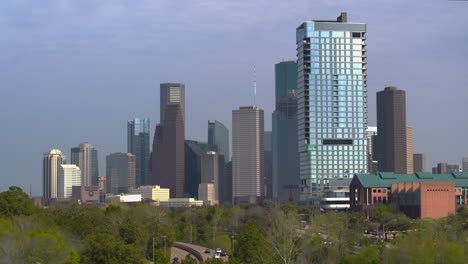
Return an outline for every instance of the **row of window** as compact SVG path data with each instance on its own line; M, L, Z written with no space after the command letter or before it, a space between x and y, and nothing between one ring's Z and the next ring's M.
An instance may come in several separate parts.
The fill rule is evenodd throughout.
M325 116L325 114L328 116L333 117L333 112L339 111L342 112L348 112L348 114L351 113L355 112L358 113L366 113L367 108L365 107L334 107L328 106L330 107L325 107L321 106L323 107L315 107L315 115L313 116ZM312 115L312 113L310 113L308 114ZM312 105L314 104L310 104L308 105ZM311 119L310 119L311 121L313 120Z
M342 69L317 69L313 68L315 69L311 69L311 73L314 74L363 74L363 70L359 69L360 70L352 70L346 69L348 70Z
M316 134L312 133L311 135L310 133L311 144L317 144L315 143L314 143L316 138L330 138L335 139L333 138L339 139L358 138L365 138L365 136L358 134L351 133L347 134Z
M331 44L354 44L365 45L365 41L359 38L330 38L324 37L326 38L315 37L313 37L309 39L308 43L312 43Z
M352 56L351 52L347 57L346 55L346 51L335 51L334 54L328 55L330 56L318 56L306 57L304 58L300 57L297 62L299 66L302 70L303 63L318 62L342 63L346 62L350 63L351 62L358 62L362 63L364 61L365 63L365 58L362 57L361 54L358 56Z
M321 155L317 155L311 154L310 157L311 160L326 160L328 159L333 161L336 160L354 159L359 160L359 156L363 157L367 157L367 151L350 151L347 153L349 156L342 155L334 156L330 154L321 153L323 154ZM353 156L350 155L355 155Z
M362 51L362 50L364 46L360 44L359 45L341 44L311 44L309 47L309 49L316 50L321 50L326 51L324 50L336 51L354 51L352 50L358 51ZM339 53L334 53L339 56ZM343 53L346 54L345 52Z
M330 95L352 96L367 96L367 95L366 91L343 91L346 89L343 89L339 91L330 91L325 88L330 87L328 86L323 86L323 92L322 90L322 86L316 87L318 86L315 86L315 90L310 90L309 92L309 96L313 96ZM346 86L343 87L346 88Z
M316 62L312 63L311 62L311 67L314 68L340 68L344 69L349 68L354 68L356 69L363 68L363 64L361 63L344 63L338 62L334 63L324 62L320 63L318 62L314 63Z
M352 57L350 56L357 57L361 57L365 56L365 51L359 50L322 50L312 49L310 53L310 55L306 54L305 55L299 54L299 57L306 56L305 60L309 59L307 57L309 56L312 58L316 56L327 57L335 56L336 57L345 57L343 56ZM327 59L323 58L321 59L327 61L325 60Z
M367 123L315 123L314 127L320 128L324 127L325 128L351 128L349 127L362 128L367 127ZM354 135L353 137L355 137Z

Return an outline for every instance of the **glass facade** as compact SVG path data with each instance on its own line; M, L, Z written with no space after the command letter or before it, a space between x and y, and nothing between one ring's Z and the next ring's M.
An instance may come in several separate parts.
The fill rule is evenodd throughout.
M365 42L366 24L342 22L340 18L336 21L309 21L302 24L297 30L297 52L298 74L297 84L298 90L298 145L300 156L300 177L301 199L306 200L323 197L331 178L351 178L356 173L367 173L367 148L368 142L366 136L367 122L366 46Z
M127 120L127 133L128 141L127 148L128 148L127 152L132 154L136 156L136 185L139 186L146 185L147 183L149 161L150 151L150 120L147 118L143 119L137 118L132 119L134 120Z
M225 160L227 163L230 159L229 138L229 131L220 121L214 120L216 121L208 121L208 146L209 150L217 152L221 155L224 155Z

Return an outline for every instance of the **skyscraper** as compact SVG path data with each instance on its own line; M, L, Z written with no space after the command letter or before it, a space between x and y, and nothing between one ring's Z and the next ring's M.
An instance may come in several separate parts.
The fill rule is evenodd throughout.
M82 177L80 168L74 164L64 164L60 165L60 172L58 184L59 185L58 192L58 198L70 198L72 195L72 187L75 186L81 186L82 181Z
M413 174L414 172L414 170L413 165L414 167L413 158L413 127L411 126L406 126L406 148L407 164L406 162L407 173L405 174Z
M161 83L160 86L160 124L164 124L165 113L166 109L166 105L179 104L181 108L182 116L183 120L185 120L185 85L180 83Z
M462 163L462 171L464 172L468 172L468 158L464 157L466 158L463 158Z
M53 199L58 197L59 184L59 180L61 165L66 163L66 158L59 149L53 149L43 154L43 199Z
M426 172L426 155L424 154L415 154L417 153L413 154L413 169L414 173L422 172Z
M150 166L148 184L153 185L159 185L163 188L169 188L170 192L171 198L184 198L184 121L180 104L166 104L164 123L157 126L155 131L152 151L150 159Z
M92 145L88 143L82 143L77 146L71 149L71 164L75 164L80 168L82 180L81 185L84 186L98 185L98 179L99 175L98 166L98 154L96 149L92 147Z
M232 177L233 199L234 203L249 202L256 202L264 197L265 193L264 172L263 138L264 134L264 111L255 106L242 106L237 110L233 110L232 115L232 145L233 149L232 164Z
M374 142L375 142L377 134L377 127L373 126L368 126L366 133L367 137L368 145L367 153L368 157L368 173L372 174L376 172L378 169L378 162L374 156L375 150Z
M229 131L220 121L214 120L216 121L208 121L208 141L209 149L216 152L220 155L224 155L225 160L226 162L230 160L229 137Z
M400 90L396 87L386 87L383 91L377 92L377 124L378 128L377 145L377 156L379 171L386 172L394 172L398 174L412 174L413 167L409 168L407 144L408 144L406 118L406 98L404 90Z
M367 125L366 42L366 23L348 23L346 13L342 13L336 20L322 20L306 21L296 29L296 33L298 72L297 86L298 102L298 149L300 157L300 184L302 200L310 200L314 203L318 202L318 198L323 196L330 178L351 178L356 173L367 173L367 144L366 131Z
M275 65L275 110L272 115L272 174L271 193L273 197L279 197L285 188L292 186L298 187L299 181L299 166L297 110L297 64L293 61L284 61Z
M264 149L263 148L264 158L264 171L265 193L265 197L269 198L273 198L273 187L272 166L272 131L265 131L264 134L264 145L263 143Z
M200 147L197 141L186 140L184 145L185 149L184 154L184 191L185 195L189 197L198 197L198 186L201 182L201 160L206 151Z
M148 118L143 119L137 118L132 119L134 120L127 120L127 135L128 141L127 148L127 152L132 154L136 156L136 185L139 186L146 185L147 181L148 168L149 164L150 146L150 122Z
M124 193L128 192L130 188L136 188L136 156L130 153L117 152L109 155L106 158L106 192L116 194Z
M201 164L201 184L213 184L214 192L214 200L219 200L220 175L219 174L220 170L219 165L220 165L219 158L220 157L216 152L210 151L202 155Z

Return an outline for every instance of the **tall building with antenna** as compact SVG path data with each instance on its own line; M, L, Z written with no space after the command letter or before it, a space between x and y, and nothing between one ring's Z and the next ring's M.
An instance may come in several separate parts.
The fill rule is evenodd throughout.
M296 31L298 77L297 81L298 113L298 146L300 165L300 179L301 199L316 204L324 197L331 178L352 178L355 173L367 173L367 143L366 132L367 126L366 41L366 23L351 23L347 21L347 13L343 13L335 20L318 20L306 21L299 26Z

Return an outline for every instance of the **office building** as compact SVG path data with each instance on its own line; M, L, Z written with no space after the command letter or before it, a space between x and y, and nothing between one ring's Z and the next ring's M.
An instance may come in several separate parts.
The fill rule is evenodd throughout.
M72 186L72 195L71 197L73 201L77 201L80 203L91 204L95 204L100 202L100 196L99 187L97 186Z
M208 121L208 147L210 151L214 151L221 155L225 157L226 162L230 160L229 136L229 131L220 121L214 120L216 121Z
M394 172L400 174L412 174L413 167L409 159L412 159L412 148L410 151L408 143L412 143L411 135L407 133L413 131L406 126L406 95L405 91L392 86L393 87L386 87L383 91L377 92L377 121L378 127L377 146L377 159L379 162L379 171L386 172ZM410 153L411 157L407 157Z
M199 144L199 142L191 140L185 140L184 149L184 189L185 197L198 197L198 186L201 182L201 161L206 152Z
M134 120L127 120L127 152L132 154L136 156L136 185L139 186L146 185L146 182L148 174L149 159L150 151L150 122L148 118L143 119L137 118L132 119Z
M52 149L43 154L43 197L45 200L58 198L58 193L59 187L58 182L61 168L61 164L62 165L66 163L66 158L59 149Z
M176 104L180 105L181 115L183 120L185 120L185 85L180 83L161 83L160 86L160 124L164 124L164 119L166 116L165 111L167 110L166 106Z
M220 180L219 174L220 170L219 166L220 164L219 160L219 156L216 152L210 151L202 155L201 162L201 184L213 184L214 195L212 200L219 200L219 178ZM200 186L199 189L200 191ZM200 197L200 192L199 195Z
M406 166L407 170L407 174L412 174L414 173L413 169L414 165L413 158L413 127L411 126L406 126L406 151L407 161Z
M368 147L367 151L368 161L368 173L373 173L377 172L378 168L378 162L375 157L375 145L377 134L377 127L375 126L368 126L366 134L367 136Z
M127 193L130 188L136 188L136 158L134 154L128 153L117 152L109 155L106 158L106 192L114 194Z
M199 200L203 201L205 205L214 205L219 203L218 199L216 197L216 188L214 184L210 183L201 183L200 185L199 183L198 196L198 200Z
M99 170L98 169L98 153L96 149L92 147L92 145L88 143L82 143L77 146L71 149L71 159L70 163L78 166L81 170L82 176L82 180L81 185L84 186L98 185Z
M171 198L184 198L184 123L181 106L180 104L167 104L165 111L164 124L159 124L156 128L153 143L153 151L150 158L150 164L148 184L153 185L159 185L163 188L169 188L170 192Z
M232 175L233 199L234 203L254 203L264 198L265 194L263 146L264 142L263 138L264 134L264 111L255 106L242 106L237 110L233 110L232 115Z
M219 199L221 204L232 204L232 161L231 161L224 163L224 172L220 174L220 188L219 186L220 193L220 197Z
M160 204L161 206L174 207L190 207L197 206L197 207L205 205L204 204L204 202L199 200L197 200L194 198L171 198L167 201L161 201Z
M352 180L352 178L336 178L334 179L330 179L328 189L325 194L325 197L321 198L320 204L320 208L327 210L341 211L345 211L350 209L350 191L349 187Z
M266 186L265 187L265 197L270 199L273 198L273 177L272 172L273 166L272 161L273 163L272 148L272 131L265 131L264 134L264 145L263 143L264 149L263 148L264 156L264 181Z
M414 173L422 172L426 172L426 154L416 153L414 154L413 155L413 169Z
M448 174L432 174L428 172L419 172L415 174L398 174L386 172L380 172L377 174L356 174L350 185L350 197L352 209L368 212L372 209L385 204L396 204L403 213L413 218L438 218L447 216L455 213L456 207L464 206L468 207L468 173L456 172Z
M276 88L276 93L283 96L276 99L276 108L272 115L272 196L276 198L280 196L283 191L289 193L292 185L298 186L300 181L299 174L298 132L297 113L297 95L296 90L292 89L295 85L284 86L282 82L275 84ZM298 78L290 74L279 79L278 75L281 75L288 70L278 72L278 63L275 73L277 81L287 78L287 83L291 83L293 78L295 83ZM286 65L292 65L288 68L296 69L296 64L289 63ZM285 93L280 92L287 89Z
M141 194L142 198L144 199L148 199L154 201L168 201L170 196L170 190L167 188L161 188L160 186L156 185L148 185L144 186L140 186L137 188L130 188L129 193L132 194Z
M463 158L462 163L462 171L464 172L468 172L468 158Z
M433 174L447 174L455 172L460 172L461 170L460 166L458 165L450 165L446 163L439 163L438 162L437 167L433 168Z
M366 36L366 23L348 23L346 13L342 13L336 20L322 20L306 21L297 28L296 33L298 72L297 88L298 106L298 146L300 165L300 179L301 199L318 205L331 178L352 178L355 173L367 173L367 95Z
M80 169L77 165L73 164L64 164L60 165L60 171L58 183L59 187L58 192L58 197L56 198L71 198L72 194L72 187L75 186L81 186L82 180L81 170Z

